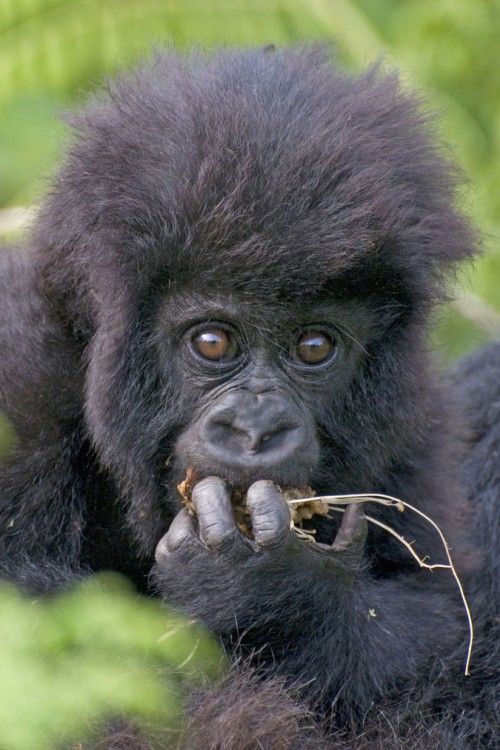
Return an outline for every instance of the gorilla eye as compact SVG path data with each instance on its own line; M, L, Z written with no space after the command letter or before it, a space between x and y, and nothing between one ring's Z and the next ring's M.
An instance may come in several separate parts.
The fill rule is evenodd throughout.
M213 327L197 333L192 337L191 342L194 351L204 359L213 362L226 362L235 358L239 353L239 349L237 344L233 337L225 330Z
M313 329L308 329L301 334L292 349L291 355L293 360L308 365L319 365L324 363L333 357L336 352L336 345L330 336L326 333L322 331Z

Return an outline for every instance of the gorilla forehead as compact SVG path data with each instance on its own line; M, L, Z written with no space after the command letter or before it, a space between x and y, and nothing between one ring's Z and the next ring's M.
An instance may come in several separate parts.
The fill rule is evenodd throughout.
M299 295L315 291L327 281L357 267L392 268L398 284L402 273L408 289L420 290L421 297L435 297L440 264L471 254L472 238L462 218L449 207L454 188L454 176L429 141L417 101L400 92L396 78L373 70L360 76L338 71L323 49L298 49L268 54L263 51L195 53L185 57L167 52L158 55L154 66L146 65L110 85L111 97L93 99L86 113L72 120L79 134L46 209L52 225L41 230L52 239L51 255L61 249L61 264L81 265L76 258L85 242L85 255L95 259L83 272L96 275L92 285L96 289L112 255L123 267L129 261L142 279L162 276L182 282L214 284L223 277L240 288Z

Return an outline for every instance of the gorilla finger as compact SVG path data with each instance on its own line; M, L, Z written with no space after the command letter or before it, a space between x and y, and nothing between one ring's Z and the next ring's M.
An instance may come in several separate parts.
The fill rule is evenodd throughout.
M340 527L331 546L331 550L342 555L342 558L349 558L349 565L353 566L360 563L363 556L365 543L367 535L367 523L365 514L359 504L351 504L346 507L343 515Z
M183 545L190 542L196 541L196 534L193 523L193 520L186 508L183 508L177 515L172 522L168 531L160 540L157 545L155 553L155 558L158 563L173 552L177 550Z
M219 550L231 543L238 537L238 532L234 517L228 488L224 481L218 477L213 476L204 479L195 486L192 493L192 501L196 511L199 525L199 535L202 542L210 549Z
M253 535L257 545L263 547L272 546L281 542L291 530L291 513L277 486L272 481L262 480L253 484L249 489L247 495L247 507L251 513Z

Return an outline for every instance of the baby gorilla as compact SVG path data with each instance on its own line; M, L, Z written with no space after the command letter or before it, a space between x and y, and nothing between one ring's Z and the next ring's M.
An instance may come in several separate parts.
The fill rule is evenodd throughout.
M476 241L466 220L454 208L455 173L435 145L415 99L400 90L396 78L373 70L354 76L338 69L323 49L166 54L111 84L111 94L96 97L74 121L77 136L34 225L27 252L4 251L0 257L0 407L15 427L18 443L0 467L0 568L4 577L38 592L51 591L101 568L125 572L143 592L159 595L206 623L235 660L234 677L193 702L182 749L345 750L492 750L496 747L499 694L498 548L500 468L492 458L500 448L500 347L493 347L462 364L452 378L432 377L428 364L427 322L435 304L445 299L458 262L473 256ZM372 505L369 524L357 506L304 521L317 540L308 544L293 530L285 490L312 487L317 494L383 493L403 499L438 523L448 541L475 619L476 636L470 677L463 674L468 632L461 599L449 570L423 571L404 545L379 524L392 527L433 563L447 563L440 537L418 514ZM186 508L177 490L189 469L196 480ZM249 528L239 525L234 498L244 507ZM128 739L127 748L149 748L147 738Z

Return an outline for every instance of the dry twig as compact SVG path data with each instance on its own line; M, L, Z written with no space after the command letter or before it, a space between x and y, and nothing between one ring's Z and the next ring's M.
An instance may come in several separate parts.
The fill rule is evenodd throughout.
M430 563L426 562L426 557L420 557L413 547L413 543L408 541L388 525L370 516L366 516L367 521L381 528L396 538L410 553L418 563L420 567L425 568L431 571L435 569L446 569L450 570L454 578L460 594L466 614L469 632L468 647L464 670L465 675L469 675L470 663L474 639L474 628L470 610L463 587L453 562L449 546L439 526L427 515L412 505L395 497L376 493L370 494L362 494L323 496L299 499L287 499L288 504L292 507L298 503L319 502L327 505L329 509L339 512L345 512L339 505L373 502L394 508L401 512L407 509L415 513L426 520L435 529L439 536L449 564ZM315 541L308 531L293 526L301 538L307 537L309 541Z

